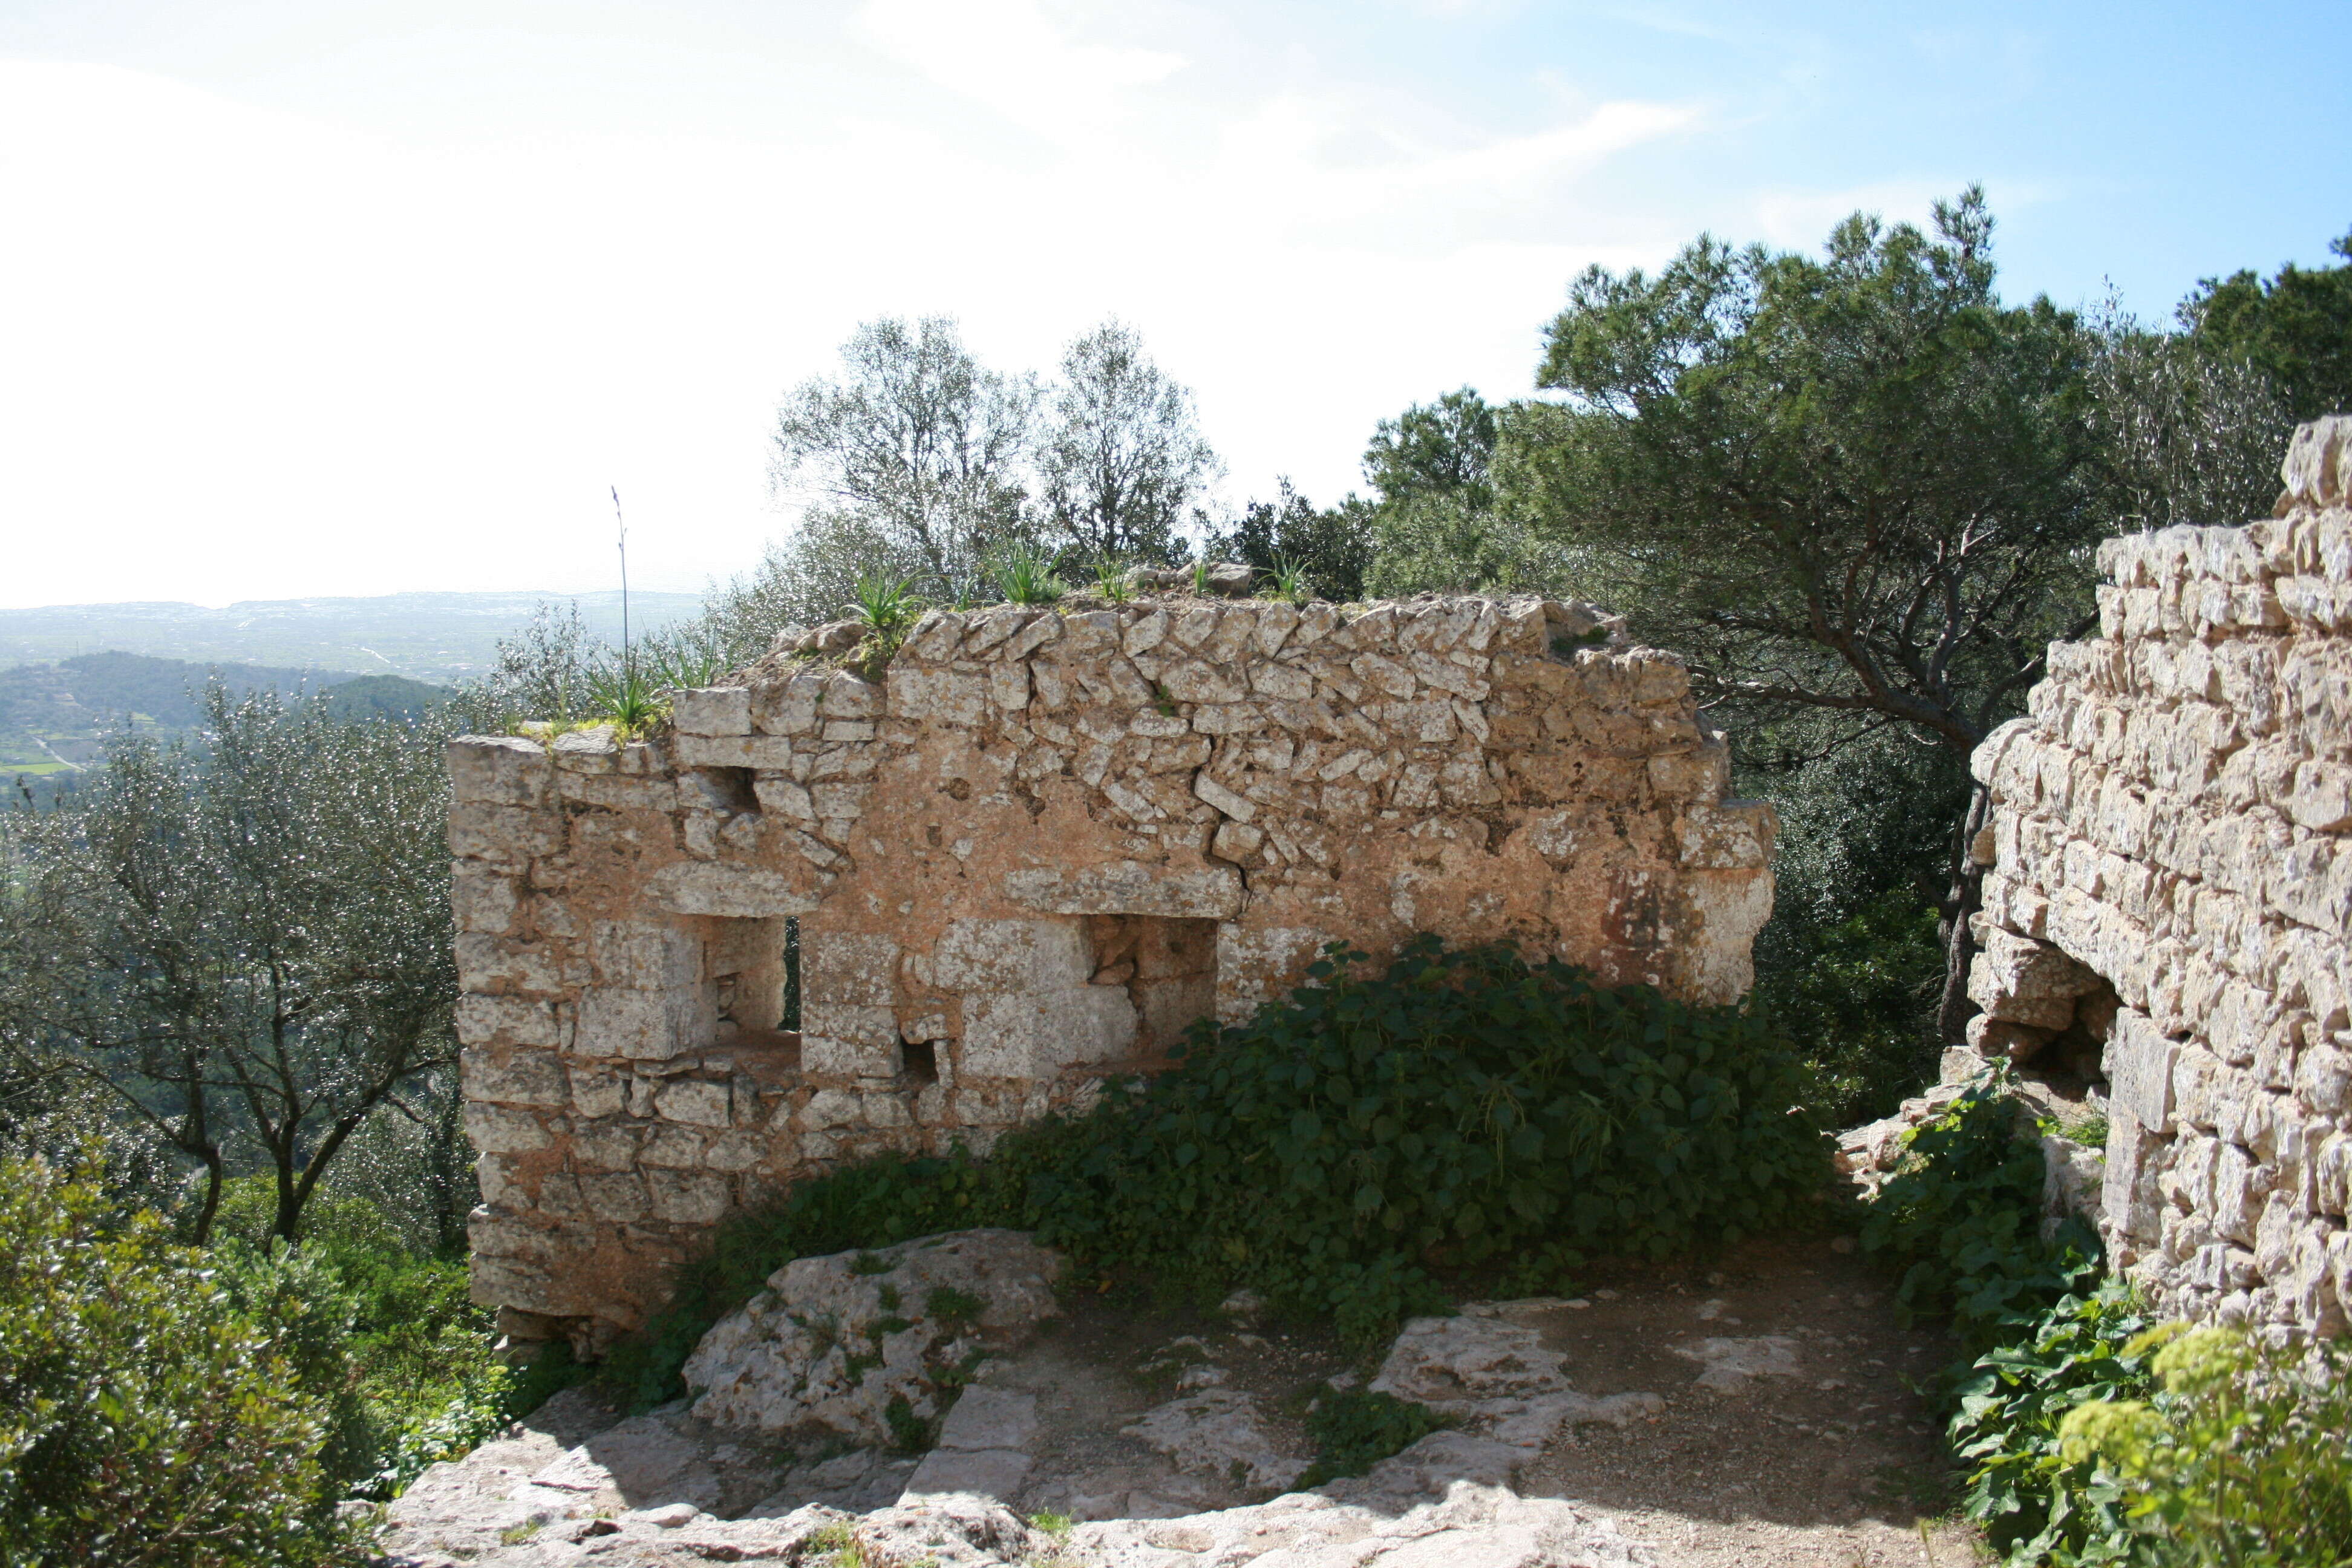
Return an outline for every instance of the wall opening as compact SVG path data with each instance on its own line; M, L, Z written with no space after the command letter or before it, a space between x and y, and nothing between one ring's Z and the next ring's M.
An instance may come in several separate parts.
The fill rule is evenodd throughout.
M937 1083L940 1076L937 1051L937 1041L926 1040L902 1040L900 1049L902 1076L912 1084L925 1087Z
M790 917L746 918L704 917L703 931L705 983L713 990L714 1044L798 1051L798 994L797 921Z
M729 815L760 811L754 783L754 771L748 767L715 766L697 770L709 805Z
M1143 1064L1163 1065L1194 1020L1215 1015L1217 921L1106 913L1087 917L1095 968L1092 984L1124 988L1137 1014L1135 1057Z

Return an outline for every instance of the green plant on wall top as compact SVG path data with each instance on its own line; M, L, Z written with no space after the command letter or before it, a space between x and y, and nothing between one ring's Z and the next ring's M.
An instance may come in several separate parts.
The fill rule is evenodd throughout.
M668 711L667 699L651 673L639 668L633 660L625 660L592 669L587 676L587 694L592 712L614 724L619 737L625 739L639 734L663 719Z
M1042 606L1055 604L1067 594L1068 585L1057 574L1057 557L1053 552L1026 542L1017 542L1000 551L991 565L991 574L1008 603L1021 605Z
M904 634L928 607L926 602L913 594L910 581L878 573L868 573L860 575L855 592L855 602L846 607L851 617L860 621L886 649L894 648Z

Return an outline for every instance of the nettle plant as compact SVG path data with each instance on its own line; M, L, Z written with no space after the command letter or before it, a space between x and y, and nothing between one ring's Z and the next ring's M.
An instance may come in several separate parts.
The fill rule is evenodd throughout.
M1828 1142L1806 1112L1801 1054L1760 1010L1684 1005L1646 986L1610 987L1559 961L1530 962L1507 945L1454 950L1423 935L1377 972L1365 955L1336 945L1310 971L1310 982L1239 1026L1197 1024L1173 1068L1142 1083L1111 1083L1085 1116L1049 1119L1003 1137L987 1159L892 1155L835 1171L721 1226L707 1257L684 1269L674 1305L614 1357L612 1374L638 1401L673 1397L676 1371L702 1332L790 1259L982 1224L1024 1227L1070 1254L1081 1277L1119 1274L1205 1301L1245 1282L1293 1318L1329 1321L1358 1349L1375 1347L1408 1311L1443 1310L1445 1279L1519 1294L1557 1286L1591 1254L1664 1256L1803 1219L1830 1175Z

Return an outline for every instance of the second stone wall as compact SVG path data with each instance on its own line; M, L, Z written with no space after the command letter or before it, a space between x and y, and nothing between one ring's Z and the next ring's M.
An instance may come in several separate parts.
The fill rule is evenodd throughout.
M2076 1046L2095 1052L2112 1090L2102 1210L2113 1259L2171 1311L2337 1334L2352 1295L2352 1240L2344 1221L2352 1190L2352 420L2340 416L2303 427L2289 452L2278 516L2240 528L2176 528L2102 545L2099 637L2053 647L2029 714L1990 736L1974 759L1994 809L1978 857L1990 862L1970 994L1986 1011L1970 1027L1980 1050L2021 1058Z

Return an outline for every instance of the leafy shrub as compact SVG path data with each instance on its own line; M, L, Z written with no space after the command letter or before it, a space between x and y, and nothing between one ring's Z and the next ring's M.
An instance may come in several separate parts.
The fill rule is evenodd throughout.
M1945 976L1946 955L1937 938L1936 911L1906 885L1890 890L1850 916L1776 929L1758 954L1758 995L1804 1046L1817 1082L1812 1105L1827 1126L1846 1126L1891 1113L1897 1102L1933 1079L1939 1047L1931 1024Z
M1304 1489L1340 1478L1362 1475L1375 1464L1395 1455L1429 1434L1454 1424L1452 1420L1423 1405L1358 1387L1325 1394L1305 1419L1308 1436L1317 1445L1318 1459L1297 1483Z
M1117 1134L1087 1141L1075 1165L1042 1171L1032 1183L1046 1231L1079 1254L1137 1263L1182 1282L1248 1281L1285 1311L1336 1317L1344 1337L1366 1342L1436 1294L1428 1271L1543 1257L1558 1270L1575 1266L1585 1250L1657 1256L1743 1235L1794 1215L1826 1178L1825 1142L1795 1107L1804 1096L1794 1050L1760 1013L1685 1006L1648 987L1606 988L1558 960L1532 964L1506 946L1450 950L1425 935L1412 940L1377 977L1360 973L1362 956L1336 948L1310 969L1314 982L1237 1027L1200 1027L1181 1063L1134 1097L1109 1092L1102 1115Z
M1861 1236L1865 1250L1885 1253L1902 1272L1895 1294L1905 1319L1947 1312L1970 1356L2000 1342L2094 1276L2100 1248L2096 1235L2079 1219L2070 1219L2047 1241L2039 1234L2045 1164L2038 1143L2020 1137L2020 1115L2006 1074L1991 1076L1967 1090L1945 1113L1907 1134L1908 1159L1881 1187Z
M1965 1511L1984 1526L1990 1544L2016 1563L2041 1563L2057 1554L2085 1562L2115 1550L2125 1531L2116 1487L2096 1478L2088 1460L2061 1456L2060 1424L2088 1402L2140 1395L2152 1386L2146 1356L2130 1349L2129 1342L2150 1324L2130 1287L2114 1280L2088 1293L2064 1295L2014 1343L1998 1346L1979 1358L1957 1387L1958 1409L1947 1432L1953 1457L1968 1468Z
M2146 1400L2105 1399L2080 1404L2060 1424L2061 1458L2074 1465L2097 1465L2101 1481L2111 1483L2131 1530L2132 1559L2152 1564L2273 1568L2333 1568L2352 1559L2352 1361L2338 1344L2266 1350L2235 1329L2172 1324L2142 1333L2124 1348L2129 1357L2147 1356L2159 1391Z
M361 1527L339 1517L320 1452L333 1429L330 1406L298 1378L299 1331L258 1324L238 1310L235 1295L197 1253L172 1243L163 1221L150 1211L124 1219L111 1215L89 1170L64 1176L39 1162L5 1162L0 1176L0 1537L12 1562L281 1565L329 1562L357 1543Z
M940 1230L987 1224L1033 1229L1088 1268L1126 1268L1203 1297L1246 1281L1290 1314L1331 1318L1349 1342L1370 1344L1407 1312L1443 1305L1433 1269L1507 1268L1521 1282L1557 1279L1588 1251L1656 1256L1736 1237L1800 1215L1828 1176L1826 1141L1797 1107L1804 1084L1796 1051L1760 1013L1682 1005L1646 987L1607 988L1556 960L1532 964L1503 946L1450 951L1423 936L1376 976L1360 973L1364 956L1334 947L1307 984L1238 1027L1198 1024L1176 1068L1137 1088L1110 1083L1090 1113L1043 1121L1003 1137L989 1159L885 1156L799 1184L778 1204L722 1223L709 1255L682 1270L673 1303L608 1361L608 1378L640 1405L675 1396L677 1369L706 1329L792 1258L890 1244Z

